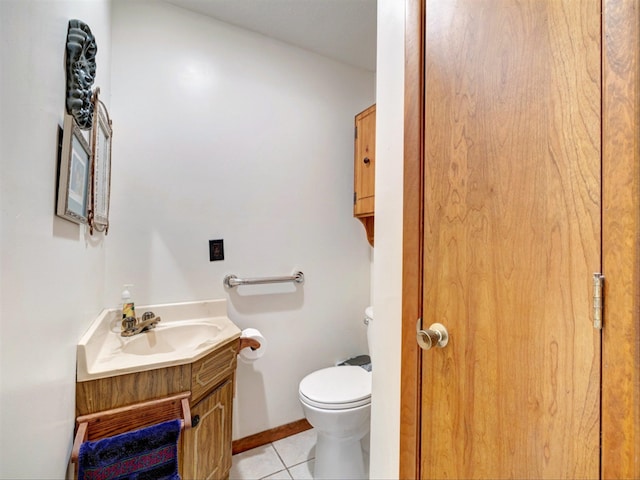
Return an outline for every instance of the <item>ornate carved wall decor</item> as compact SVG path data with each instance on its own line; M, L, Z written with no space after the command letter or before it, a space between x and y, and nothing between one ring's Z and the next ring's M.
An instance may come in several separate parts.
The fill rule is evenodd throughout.
M73 116L81 129L91 129L93 117L92 86L95 80L96 66L95 60L97 51L95 39L88 25L79 20L73 19L69 21L66 49L67 85L66 107L68 113Z

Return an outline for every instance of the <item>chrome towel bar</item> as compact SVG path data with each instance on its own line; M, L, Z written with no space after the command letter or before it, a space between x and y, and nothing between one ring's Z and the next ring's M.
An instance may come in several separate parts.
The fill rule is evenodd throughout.
M234 275L226 275L223 282L225 287L230 288L242 285L250 285L265 284L289 282L293 282L297 284L301 284L304 283L304 275L301 271L297 271L291 276L272 277L252 278L241 279Z

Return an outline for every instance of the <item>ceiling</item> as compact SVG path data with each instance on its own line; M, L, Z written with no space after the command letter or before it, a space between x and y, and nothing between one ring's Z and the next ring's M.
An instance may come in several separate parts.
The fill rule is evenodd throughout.
M375 72L376 52L376 0L165 0L169 3L285 42L360 68Z

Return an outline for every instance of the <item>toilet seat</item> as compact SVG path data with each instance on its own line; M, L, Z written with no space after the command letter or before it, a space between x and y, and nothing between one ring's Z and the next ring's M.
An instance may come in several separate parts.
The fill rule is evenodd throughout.
M302 379L299 386L300 399L306 404L320 409L335 410L349 409L369 404L371 400L371 373L358 366L340 366L326 368L313 372Z

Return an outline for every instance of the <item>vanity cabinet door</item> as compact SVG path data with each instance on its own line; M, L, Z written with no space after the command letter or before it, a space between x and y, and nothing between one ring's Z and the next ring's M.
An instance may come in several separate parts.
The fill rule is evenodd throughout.
M233 383L232 378L230 378L191 408L192 418L200 417L197 425L191 429L183 431L184 444L183 455L183 479L227 479L231 467L232 455L231 447L232 443L232 417Z

